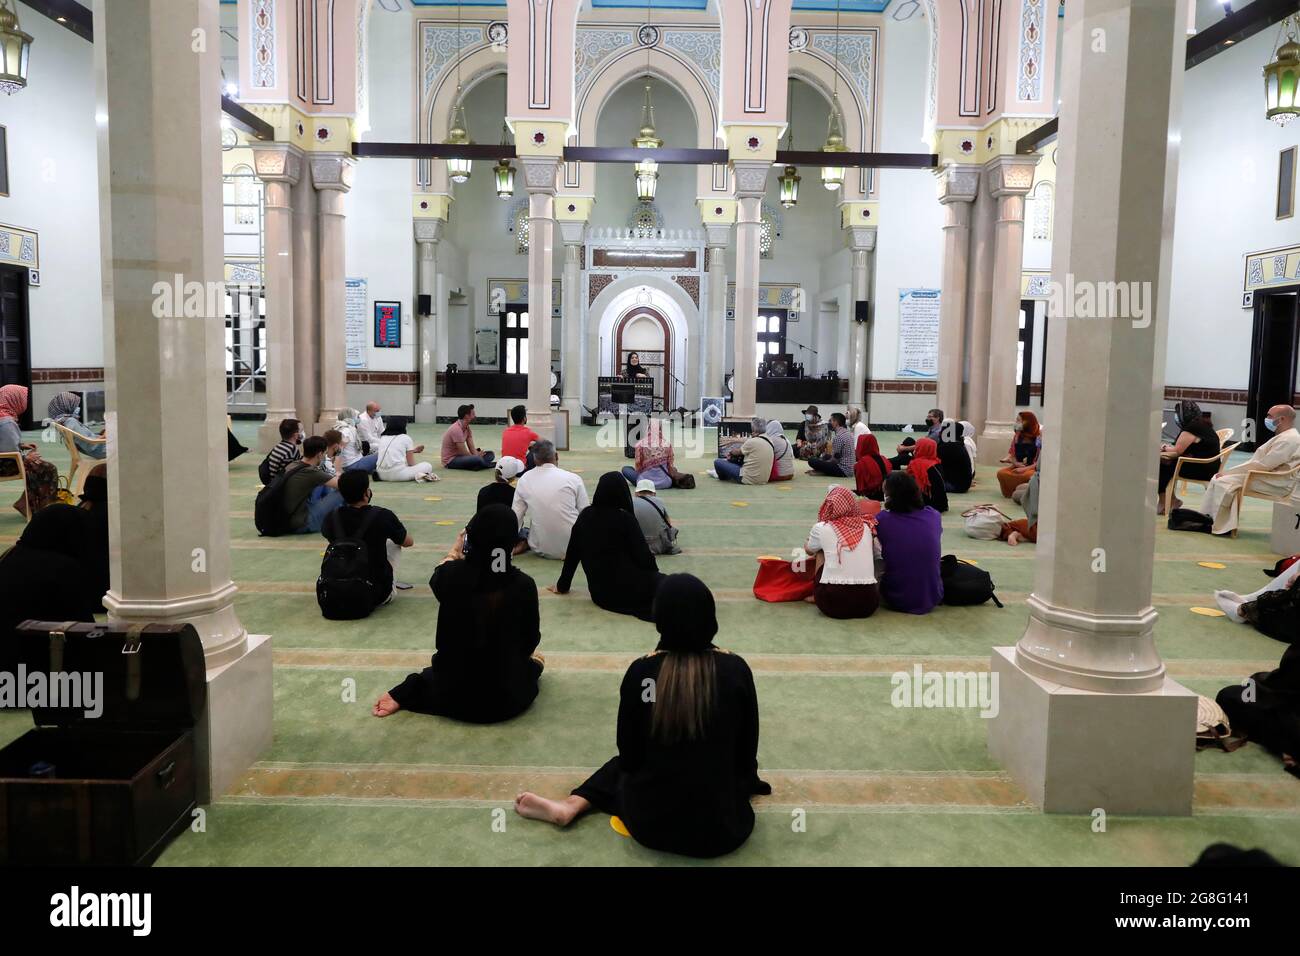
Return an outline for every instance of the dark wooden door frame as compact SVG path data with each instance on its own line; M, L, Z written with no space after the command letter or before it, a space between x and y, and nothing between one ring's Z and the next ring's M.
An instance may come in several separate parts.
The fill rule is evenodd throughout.
M532 317L526 303L507 304L498 314L499 331L498 373L506 374L507 349L511 339L527 338L532 339L530 334ZM529 313L529 326L520 333L521 327L517 325L515 329L507 330L507 314L513 311L521 319L524 313ZM513 374L526 374L526 369Z
M22 340L19 373L15 381L5 381L1 384L17 384L25 386L28 390L28 407L19 421L20 428L27 430L34 428L32 385L30 310L28 271L26 267L8 264L0 264L0 273L9 274L15 279L18 292L20 315L20 335Z
M669 397L671 393L673 374L672 350L673 340L672 325L659 309L649 306L635 306L622 314L614 323L615 336L614 369L616 375L622 374L623 369L622 362L622 338L625 327L632 319L645 315L655 319L660 324L664 337L664 373L662 383L663 393L660 397L665 410L670 407Z
M1272 404L1295 401L1297 363L1300 359L1300 283L1268 289L1259 289L1254 292L1250 379L1247 395L1246 417L1255 418L1257 442L1253 445L1243 443L1243 450L1251 450L1269 437L1262 433L1264 414ZM1265 358L1261 340L1264 330L1266 300L1281 295L1294 295L1290 343L1290 360L1287 364L1288 372L1288 384L1284 395L1273 400L1260 398L1257 393L1262 386L1261 380L1262 366Z

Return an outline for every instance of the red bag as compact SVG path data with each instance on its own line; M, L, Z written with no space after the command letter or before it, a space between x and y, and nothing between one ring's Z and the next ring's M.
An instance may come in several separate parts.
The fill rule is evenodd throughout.
M758 571L753 587L754 594L758 599L773 603L800 601L813 594L815 581L815 562L810 559L805 562L806 566L804 571L798 572L794 570L790 561L773 557L760 557Z

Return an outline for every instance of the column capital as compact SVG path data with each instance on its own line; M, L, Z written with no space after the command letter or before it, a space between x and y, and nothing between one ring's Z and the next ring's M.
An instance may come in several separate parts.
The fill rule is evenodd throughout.
M413 218L419 220L448 220L453 196L446 193L417 193L413 195L412 210Z
M256 174L263 182L281 182L296 186L301 177L303 168L303 151L289 143L274 142L272 143L249 143L254 155L254 165Z
M586 222L577 220L562 220L557 218L557 223L560 229L562 241L567 246L577 246L581 245L585 237Z
M867 252L872 251L876 248L877 226L868 226L866 227L851 227L843 230L846 245L854 252Z
M760 199L767 194L767 181L772 165L770 161L762 160L733 160L731 164L733 173L735 195L737 199Z
M706 235L706 245L711 248L725 248L731 244L731 225L724 223L706 223L704 227Z
M557 177L561 162L559 158L551 156L520 156L520 161L523 167L525 186L528 194L543 194L554 196L557 191Z
M981 173L980 166L962 164L946 164L935 172L937 194L940 202L945 204L955 202L972 203L978 191Z
M310 160L310 167L313 186L318 190L334 190L346 193L350 190L355 166L355 162L349 157L342 154L333 155L313 155Z
M446 221L439 219L416 219L413 223L414 238L417 243L437 243L442 237Z
M1033 186L1035 168L1040 160L1038 155L998 156L985 164L984 169L987 180L987 185L993 197L1001 199L1005 196L1025 196Z
M841 228L847 229L853 227L879 225L879 201L845 201L839 205L841 224Z
M558 222L569 221L580 222L585 225L590 220L593 207L595 203L594 197L571 194L557 194L556 199L555 217Z

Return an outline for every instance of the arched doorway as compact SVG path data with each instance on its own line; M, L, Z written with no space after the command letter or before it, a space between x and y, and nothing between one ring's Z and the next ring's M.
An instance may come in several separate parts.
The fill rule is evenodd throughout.
M672 391L669 386L677 377L673 363L672 329L668 319L658 310L652 307L639 305L625 312L615 323L613 364L615 369L625 369L628 357L635 352L655 383L654 392L657 409L667 410L672 407Z

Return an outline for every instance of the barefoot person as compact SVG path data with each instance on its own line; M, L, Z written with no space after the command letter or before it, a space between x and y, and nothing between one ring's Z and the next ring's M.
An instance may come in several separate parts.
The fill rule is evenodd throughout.
M536 697L543 663L535 652L540 640L537 586L531 577L511 565L518 527L512 510L498 503L479 510L431 578L430 585L439 603L435 653L429 666L380 697L371 711L375 717L386 717L400 709L449 717L473 723L494 723L512 718L527 709Z
M635 841L649 848L696 857L716 857L741 847L754 828L750 797L772 792L757 774L758 702L751 672L743 658L713 646L717 626L714 598L704 583L688 573L665 577L656 597L654 620L661 639L655 652L632 663L622 680L617 726L618 753L567 798L554 801L526 791L515 799L519 815L565 826L590 809L619 816Z

